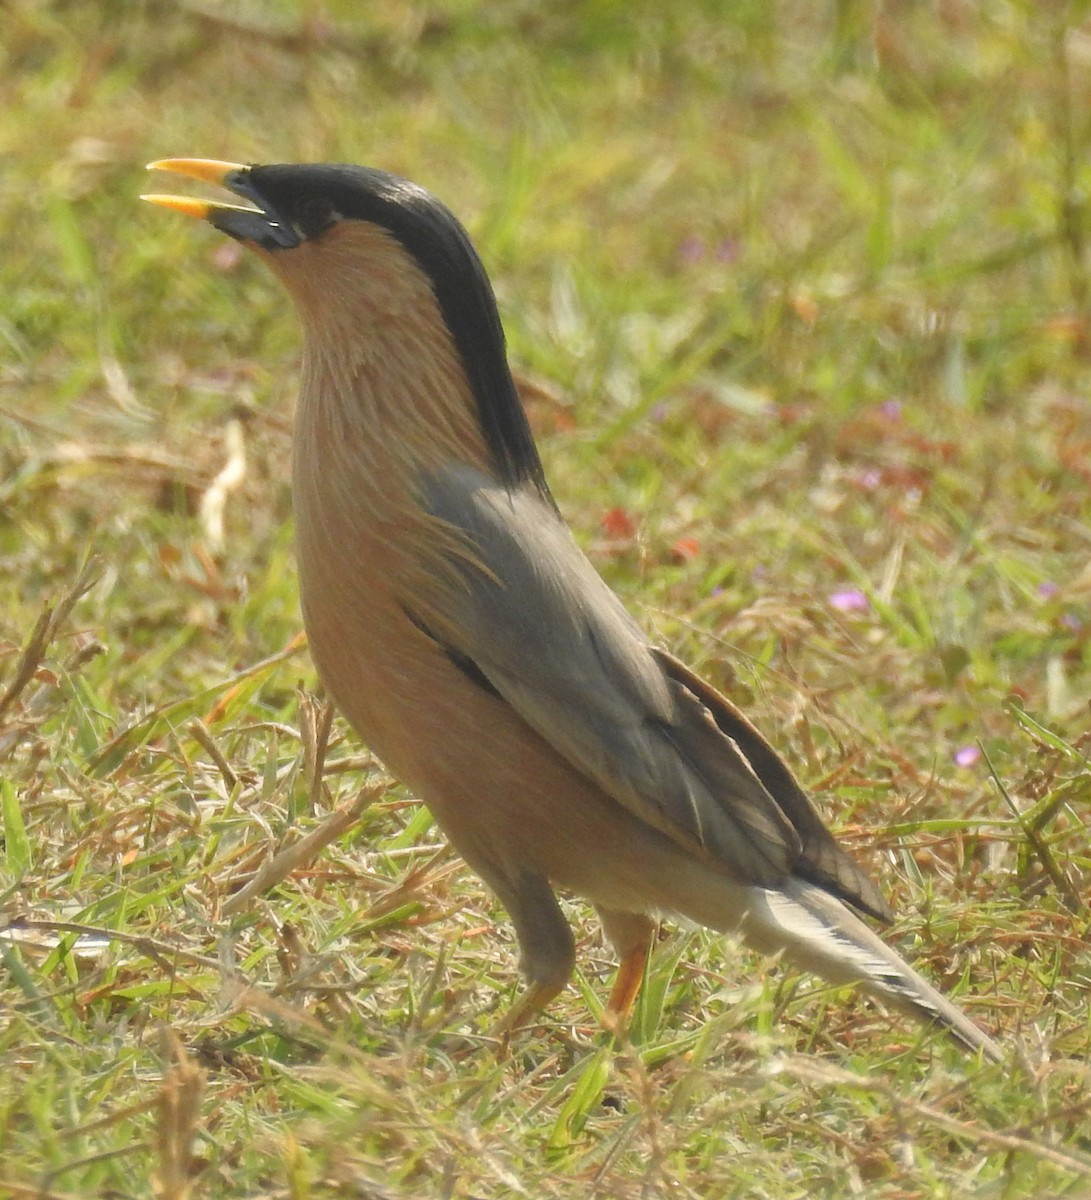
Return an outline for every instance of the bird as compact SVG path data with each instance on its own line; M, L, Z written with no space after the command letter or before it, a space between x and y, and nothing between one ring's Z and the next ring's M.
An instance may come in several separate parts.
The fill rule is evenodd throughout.
M207 222L267 263L294 303L305 342L293 440L292 490L301 609L311 655L323 686L359 737L428 808L451 844L493 892L513 922L526 987L497 1028L505 1038L537 1015L564 989L575 967L575 941L556 894L581 896L592 904L620 962L603 1023L623 1031L661 918L676 917L708 927L841 985L854 984L876 999L950 1035L967 1050L1001 1062L1000 1046L905 961L864 920L890 921L892 914L878 887L833 837L787 763L734 703L644 633L578 546L553 497L510 367L495 294L481 260L457 217L424 187L379 169L342 163L245 164L183 158L157 160L148 168L194 178L232 193L232 202L156 193L142 199Z

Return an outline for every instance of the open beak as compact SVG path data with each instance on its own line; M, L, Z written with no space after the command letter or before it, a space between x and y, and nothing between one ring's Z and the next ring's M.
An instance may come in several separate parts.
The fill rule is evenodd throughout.
M262 197L252 181L252 168L244 165L213 160L179 158L158 160L147 165L149 170L160 170L188 176L219 186L252 203L246 206L223 202L202 200L197 198L155 193L142 195L141 199L186 215L207 221L219 230L240 241L252 243L269 250L297 247L303 239L291 224L281 218L272 204Z

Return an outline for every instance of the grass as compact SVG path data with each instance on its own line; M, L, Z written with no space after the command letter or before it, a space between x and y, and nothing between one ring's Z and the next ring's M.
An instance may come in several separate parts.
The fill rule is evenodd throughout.
M5 6L0 91L0 282L0 895L8 931L0 940L0 1196L323 1197L1050 1197L1091 1195L1087 914L1091 659L1091 335L1086 244L1091 33L1084 4L785 4L513 3L105 4L15 0ZM287 473L299 334L275 282L208 231L136 204L145 160L178 153L240 160L345 159L381 165L427 184L464 217L490 267L555 493L596 563L651 631L743 703L813 787L839 836L870 865L898 912L894 941L1005 1043L1009 1065L982 1068L856 998L762 962L705 933L665 927L627 1045L614 1046L595 1023L613 965L584 906L571 902L582 968L574 987L498 1062L485 1031L517 988L512 932L489 894L447 854L427 815L326 711L298 633ZM239 892L272 859L279 876Z

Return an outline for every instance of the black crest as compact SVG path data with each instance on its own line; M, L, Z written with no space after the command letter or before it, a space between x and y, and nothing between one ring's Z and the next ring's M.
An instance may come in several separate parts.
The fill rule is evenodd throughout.
M466 231L451 211L424 189L402 178L374 169L344 164L283 165L255 166L229 179L231 188L262 206L265 212L292 227L304 238L316 237L340 219L368 220L388 231L413 256L430 281L440 309L453 338L477 403L482 428L500 480L511 487L530 481L552 504L539 455L507 362L504 334L491 284Z

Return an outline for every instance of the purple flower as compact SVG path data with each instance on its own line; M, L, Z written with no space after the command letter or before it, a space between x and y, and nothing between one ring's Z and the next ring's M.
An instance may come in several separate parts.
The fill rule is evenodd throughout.
M842 589L831 593L828 597L828 601L831 606L841 612L864 612L869 610L870 604L865 594L857 589Z
M694 266L705 257L707 248L703 239L693 234L683 239L677 251L680 262L686 266Z
M1059 585L1053 581L1044 581L1039 583L1036 590L1039 596L1043 598L1049 598L1055 596L1059 590Z
M979 746L975 744L965 746L956 751L954 758L956 765L963 768L967 768L972 766L981 758L981 751Z
M892 421L900 420L902 413L902 404L900 400L894 399L890 399L880 404L879 409L883 416Z
M881 470L872 466L871 468L865 468L859 472L857 477L859 483L862 488L868 491L873 491L877 489L881 486L883 479Z

